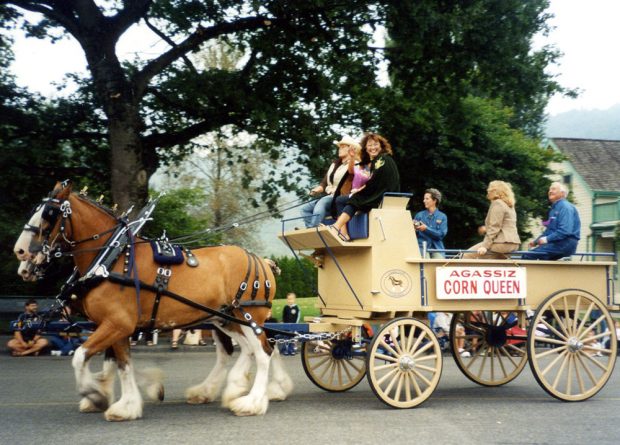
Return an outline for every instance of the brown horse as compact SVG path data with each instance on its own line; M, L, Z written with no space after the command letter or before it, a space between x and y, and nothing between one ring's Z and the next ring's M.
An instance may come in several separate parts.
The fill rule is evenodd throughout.
M157 306L155 287L147 285L156 282L160 266L154 262L151 246L137 237L133 247L134 252L120 258L104 273L94 272L91 267L100 250L105 248L119 220L106 209L87 199L72 193L70 184L58 183L46 203L35 211L15 245L15 252L19 260L39 264L46 258L36 246L45 246L48 254L61 246L71 255L81 276L85 278L85 288L79 298L80 310L98 326L86 342L76 351L72 362L78 389L83 398L80 403L80 411L96 411L105 409L106 420L129 420L142 417L143 404L130 355L128 337L138 328L154 328L166 330L189 325L208 319L220 330L237 341L241 349L240 357L230 371L222 397L222 405L229 408L237 415L257 415L266 413L269 400L284 400L292 389L292 382L284 370L278 352L271 347L263 330L250 326L250 322L262 326L270 311L269 307L275 293L275 281L270 265L236 246L222 246L197 249L193 252L200 265L192 268L185 263L170 266L167 287L168 294L164 293ZM216 365L203 382L188 389L186 395L188 403L206 403L217 398L226 377L227 354L221 341L215 336L217 356ZM155 373L142 375L148 395L154 398L163 398L163 387ZM88 368L89 358L102 351L108 351L102 372L96 376ZM140 291L126 282L112 281L112 276L123 277L135 270L142 285ZM122 393L120 399L113 404L113 363L118 367ZM256 375L252 387L248 377L253 357L256 365ZM129 270L123 258L132 259L136 267ZM273 363L272 381L269 382L269 362ZM254 284L247 285L248 277L254 278ZM240 322L229 322L232 316ZM180 300L169 296L182 296Z

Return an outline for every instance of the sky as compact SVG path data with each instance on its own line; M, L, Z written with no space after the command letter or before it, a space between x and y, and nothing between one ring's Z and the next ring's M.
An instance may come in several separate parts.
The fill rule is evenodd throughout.
M560 60L560 65L551 69L550 73L556 74L561 85L582 90L579 98L573 99L556 96L551 99L546 110L548 114L552 115L571 110L607 109L620 102L620 89L618 81L620 77L620 59L618 55L617 45L620 40L620 28L617 23L620 16L620 0L552 0L548 11L556 16L548 23L555 27L546 39L540 38L536 40L536 44L553 44L565 54Z
M556 96L551 99L546 110L548 114L554 115L571 110L607 109L620 102L620 89L617 84L620 77L620 59L617 55L616 45L620 40L620 27L616 24L620 13L620 0L552 0L548 11L556 16L549 22L554 28L548 37L537 36L535 45L553 44L564 54L559 64L548 71L556 76L563 86L581 90L580 98L573 99ZM11 68L17 75L19 84L44 94L54 94L53 82L62 82L65 71L85 71L85 59L77 43L66 39L54 45L34 39L19 39L14 46L16 61ZM159 53L158 38L151 34L130 30L119 43L119 55L129 56L138 50L146 59Z

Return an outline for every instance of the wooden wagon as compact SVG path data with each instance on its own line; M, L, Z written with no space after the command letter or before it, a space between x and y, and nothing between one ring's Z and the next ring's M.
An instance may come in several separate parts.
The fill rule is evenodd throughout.
M345 391L355 386L366 376L372 389L379 399L393 407L412 408L427 400L437 386L442 372L443 353L440 339L428 324L427 315L432 312L453 313L449 335L450 350L460 370L472 381L485 386L500 386L516 378L528 362L537 381L550 395L565 401L586 400L602 389L612 373L617 353L617 340L610 310L618 309L613 303L613 280L614 256L575 256L569 261L496 260L428 259L421 257L410 214L406 209L409 195L385 196L382 206L366 215L368 236L348 242L341 240L335 231L325 226L299 230L285 230L285 221L280 237L294 252L312 251L318 263L318 291L321 316L307 321L309 333L333 333L330 339L303 342L302 361L307 375L318 386L329 391Z

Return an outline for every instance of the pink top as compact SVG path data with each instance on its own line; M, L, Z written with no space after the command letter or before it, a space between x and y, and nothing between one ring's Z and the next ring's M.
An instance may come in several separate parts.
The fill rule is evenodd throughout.
M355 165L354 170L354 176L352 182L352 189L358 189L365 185L370 178L371 174L370 176L369 166L363 167L359 165Z

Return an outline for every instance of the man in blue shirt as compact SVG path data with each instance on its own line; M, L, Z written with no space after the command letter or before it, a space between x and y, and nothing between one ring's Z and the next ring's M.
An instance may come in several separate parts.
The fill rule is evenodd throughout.
M567 201L566 197L568 192L565 186L559 182L555 182L550 185L548 193L548 197L551 204L548 220L544 223L546 227L545 231L540 236L530 243L531 251L523 255L523 259L554 260L573 255L576 251L577 245L580 238L580 230L581 226L580 219L578 212L574 205Z
M25 312L20 315L15 325L14 336L7 345L13 356L17 356L38 355L41 350L49 344L48 340L41 336L40 329L42 325L42 317L37 313L38 305L35 299L28 299L24 306Z
M442 196L438 189L430 188L424 191L423 201L425 209L416 214L413 221L421 254L424 252L424 243L427 250L430 249L444 250L443 238L447 235L448 225L447 216L436 208L441 201ZM443 252L434 252L426 257L434 258L445 258Z

